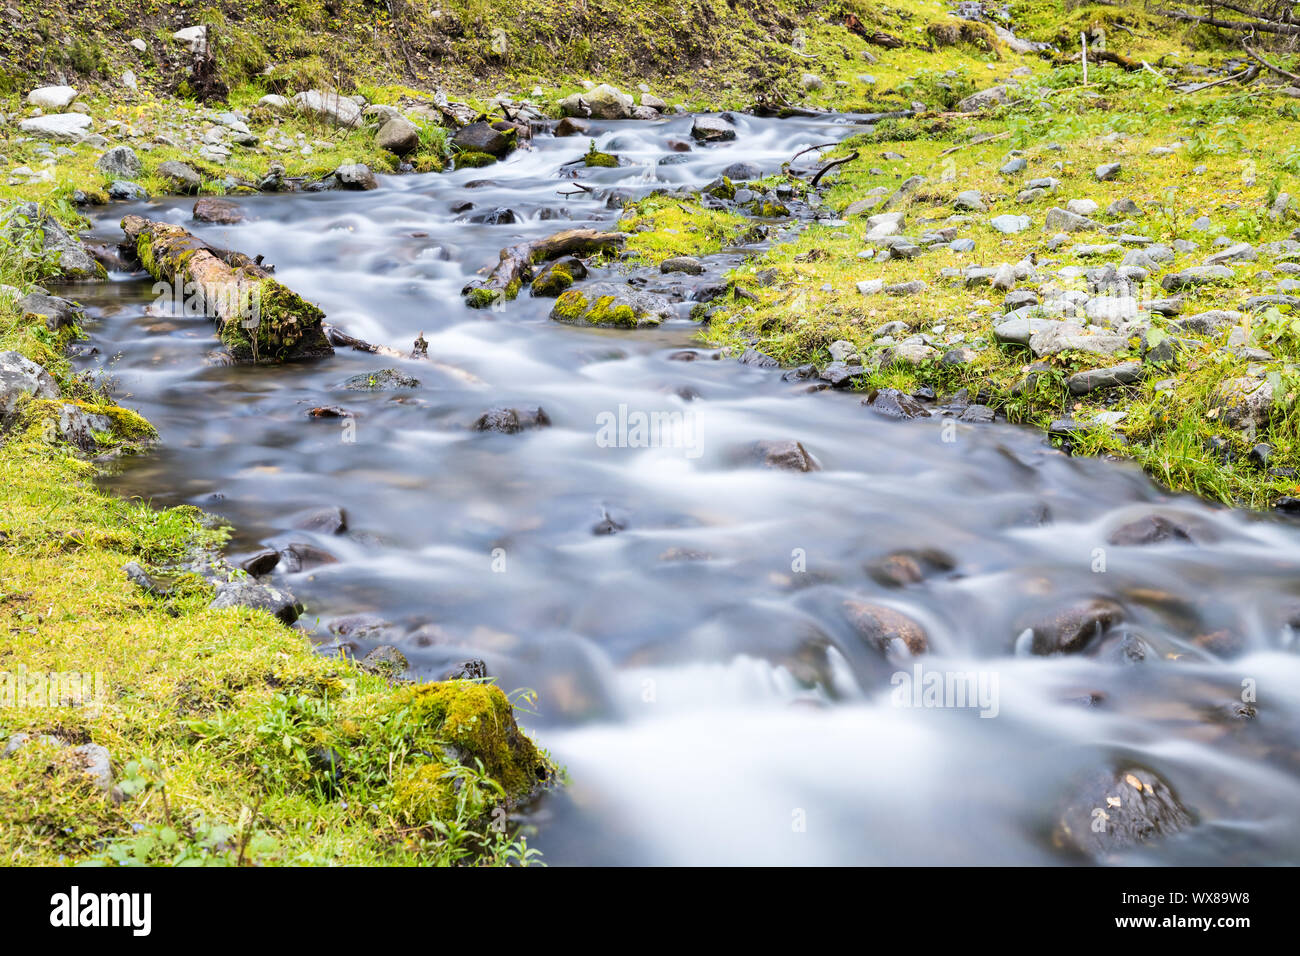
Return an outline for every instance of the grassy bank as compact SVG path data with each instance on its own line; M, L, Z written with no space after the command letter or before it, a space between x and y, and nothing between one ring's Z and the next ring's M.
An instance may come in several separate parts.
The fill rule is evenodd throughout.
M1300 194L1300 103L1274 83L1230 84L1187 94L1173 88L1198 77L1093 63L1085 86L1081 67L990 50L984 69L945 76L939 100L914 120L888 121L820 156L823 161L858 156L826 176L822 206L843 218L811 225L731 275L745 294L711 309L703 339L739 352L754 347L791 366L832 364L832 349L858 355L865 371L850 385L868 395L883 387L947 398L960 390L1013 421L1043 427L1068 421L1069 433L1052 439L1076 452L1135 460L1167 487L1249 507L1289 506L1300 489L1300 450L1296 407L1300 330L1291 312L1298 270L1296 205L1278 199ZM1088 276L1156 243L1174 248L1171 260L1147 264L1137 286L1128 341L1104 354L1084 347L1035 356L1026 345L1002 340L994 331L1010 308L1008 292L1046 301L1053 286L1073 288L1090 300ZM694 203L659 197L635 208L623 226L656 230L636 236L643 250L661 244L673 254L708 252L717 240L703 230L684 231L674 219L693 216ZM1130 11L1138 36L1115 31L1109 47L1137 60L1224 64L1231 52L1150 33L1154 21ZM1228 275L1170 292L1160 280L1242 243L1251 250L1224 263ZM1266 415L1243 422L1225 382L1265 384L1274 397ZM1072 375L1141 362L1136 381L1076 394L1069 386ZM879 256L897 236L871 238L871 216L887 211L904 216L898 232L923 244L906 255ZM1057 239L1047 214L1074 199L1096 203L1086 228ZM904 49L882 53L880 63L932 83L927 54ZM995 84L1006 85L1008 103L973 112L955 111L958 99ZM1089 7L1071 16L1071 25L1115 22L1125 11ZM1224 324L1208 329L1182 323L1190 315L1237 313ZM1029 218L1024 230L1005 235L990 224L1003 214ZM995 270L1005 264L1021 271L1005 288L994 287ZM1178 311L1162 315L1146 305L1176 298ZM1061 29L1039 18L1040 36L1051 40ZM1114 178L1098 179L1097 168L1120 163ZM970 239L970 250L948 248L952 239ZM1045 189L1027 189L1038 178L1054 181ZM1252 297L1280 295L1280 300L1251 304ZM979 194L975 209L959 197Z
M0 741L9 747L0 763L0 847L6 864L364 865L375 864L528 863L537 859L506 814L551 778L554 768L515 724L512 701L490 683L471 681L399 686L346 660L315 654L306 635L258 609L212 610L213 584L192 571L196 555L214 555L225 540L224 530L194 508L159 509L107 496L93 484L97 471L152 439L152 428L90 381L72 374L62 353L76 328L56 332L0 298L0 353L19 352L53 374L60 396L19 399L0 430L0 683ZM94 417L92 460L65 441L58 422L68 407ZM38 278L7 245L0 256L0 282L25 290ZM132 561L155 576L152 592L128 580L123 567Z

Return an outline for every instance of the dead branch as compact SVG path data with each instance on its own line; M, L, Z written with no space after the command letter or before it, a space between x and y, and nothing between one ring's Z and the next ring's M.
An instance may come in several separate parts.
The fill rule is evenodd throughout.
M1244 38L1242 44L1243 50L1251 57L1270 71L1282 77L1290 80L1296 83L1300 83L1300 75L1286 71L1270 63L1248 45Z
M832 169L857 159L860 154L855 150L847 156L829 162L815 174L810 183L810 184L815 189L823 176Z
M1186 22L1200 23L1222 29L1246 33L1257 30L1263 32L1284 35L1300 35L1300 25L1274 22L1270 21L1252 22L1222 20L1214 17L1189 14L1181 11L1155 10L1155 14L1168 18Z

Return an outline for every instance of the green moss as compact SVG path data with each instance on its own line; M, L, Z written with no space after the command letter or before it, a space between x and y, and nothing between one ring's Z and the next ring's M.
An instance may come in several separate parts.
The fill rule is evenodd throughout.
M502 293L498 290L484 287L475 287L466 294L466 305L472 308L481 309L490 307L502 297Z
M612 154L599 151L596 147L594 139L592 140L588 152L583 156L584 166L591 167L616 168L620 165L618 158Z
M531 291L534 296L541 296L545 297L558 296L574 284L575 278L571 270L562 262L556 262L547 268L531 285Z
M496 157L486 153L470 151L456 153L454 159L456 168L479 168L488 166L497 162Z

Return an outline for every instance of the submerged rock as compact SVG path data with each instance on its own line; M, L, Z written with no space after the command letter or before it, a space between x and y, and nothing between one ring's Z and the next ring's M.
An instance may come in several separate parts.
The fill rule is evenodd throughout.
M900 643L911 655L919 655L928 652L928 638L924 628L909 616L890 607L849 598L842 605L846 618L858 636L869 646L885 654Z
M767 467L800 472L821 471L821 466L799 441L792 440L762 440L751 445L750 454Z
M418 388L421 384L419 380L396 369L389 368L352 376L340 383L339 388L355 391L382 391Z
M1116 769L1100 771L1087 776L1077 783L1059 811L1052 838L1057 847L1070 849L1100 862L1106 862L1113 854L1134 849L1181 831L1192 825L1193 818L1169 785L1154 772L1135 766L1122 766Z
M197 200L194 204L192 214L197 221L220 224L233 224L243 221L245 217L241 208L236 204L227 200L206 197Z
M475 431L495 432L507 434L516 434L526 429L548 427L552 424L545 411L539 406L525 406L520 408L495 407L483 413L472 426Z
M1032 654L1043 655L1076 653L1085 649L1091 641L1105 633L1109 628L1123 619L1123 609L1112 600L1100 598L1082 600L1052 611L1029 622L1022 630L1033 632L1027 648Z

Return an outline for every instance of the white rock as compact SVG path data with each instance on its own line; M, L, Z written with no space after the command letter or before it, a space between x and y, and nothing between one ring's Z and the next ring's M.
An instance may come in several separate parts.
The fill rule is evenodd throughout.
M122 74L121 79L123 86L134 91L138 88L136 77L133 71L127 70Z
M56 141L75 142L82 140L91 128L91 119L88 115L80 113L63 113L30 118L20 122L20 130L27 134Z
M184 28L175 32L172 36L174 40L186 44L190 52L198 54L206 52L207 44L207 25L198 25Z
M50 86L36 89L30 92L26 98L26 102L43 110L58 111L65 109L74 101L77 95L77 90L68 86Z
M362 124L362 111L354 101L337 93L327 93L317 90L309 90L295 95L292 100L300 109L326 117L339 126L354 127Z
M145 52L147 49L147 44L142 38L135 38L131 40L129 45L140 52Z

